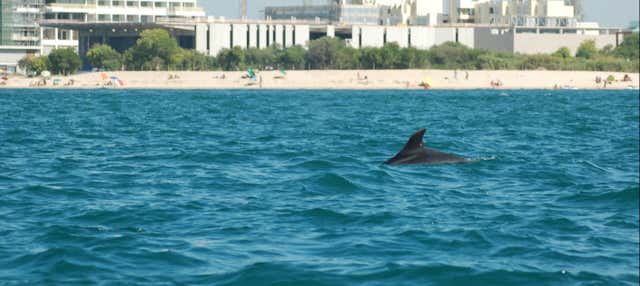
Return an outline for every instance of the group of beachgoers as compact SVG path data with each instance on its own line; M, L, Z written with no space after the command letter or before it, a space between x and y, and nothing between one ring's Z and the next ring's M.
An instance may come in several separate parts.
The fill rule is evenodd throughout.
M601 77L603 76L598 75L597 77L596 75L595 82L597 84L602 84L603 86L603 88L607 88L607 85L610 85L617 81L613 75L610 75L606 78ZM631 82L633 81L631 77L627 74L626 73L623 77L622 82Z
M29 82L29 87L44 87L49 86L49 82L52 86L63 86L67 87L74 86L75 84L75 80L73 79L67 79L69 80L63 82L61 79L55 79L42 78Z

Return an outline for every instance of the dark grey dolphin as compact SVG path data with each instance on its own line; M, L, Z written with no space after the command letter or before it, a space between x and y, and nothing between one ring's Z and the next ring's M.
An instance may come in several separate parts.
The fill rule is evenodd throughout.
M412 135L408 142L400 152L392 158L386 161L385 164L390 165L417 165L434 164L457 163L461 163L468 162L468 160L458 156L423 147L423 138L426 131L425 129L421 129Z

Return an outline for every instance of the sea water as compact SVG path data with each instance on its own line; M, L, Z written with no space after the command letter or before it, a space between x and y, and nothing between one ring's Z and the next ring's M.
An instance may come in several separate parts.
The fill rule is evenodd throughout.
M638 285L639 229L639 97L636 91L492 91L308 91L0 90L0 285L604 285ZM426 127L425 146L473 159L470 164L391 167L380 164L400 150L414 131Z

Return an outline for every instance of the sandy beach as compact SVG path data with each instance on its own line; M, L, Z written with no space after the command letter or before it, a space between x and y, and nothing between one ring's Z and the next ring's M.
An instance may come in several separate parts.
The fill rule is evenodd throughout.
M605 89L603 83L595 83L596 77L606 78L612 74L617 81L607 85L606 89L621 89L638 88L640 77L638 73L601 72L583 71L490 71L416 70L314 70L312 71L288 71L285 76L278 71L257 71L256 81L246 77L246 72L207 71L203 72L169 71L145 72L99 72L81 73L68 77L52 76L45 86L37 86L38 78L29 78L17 76L12 77L0 84L0 88L78 88L82 89L105 88L156 89L323 89L422 89L421 83L427 78L432 84L432 89L487 89L491 88L510 89L552 89L556 88L577 89ZM122 86L110 79L113 77L121 80ZM621 81L626 74L632 81ZM501 84L492 87L491 82Z

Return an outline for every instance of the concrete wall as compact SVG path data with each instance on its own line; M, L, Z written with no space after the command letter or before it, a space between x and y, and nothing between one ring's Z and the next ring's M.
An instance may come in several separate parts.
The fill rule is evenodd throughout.
M400 47L404 48L409 46L409 29L406 27L386 27L386 39L387 43L393 43L393 42L397 43Z
M350 42L351 46L352 47L357 49L361 48L360 45L360 36L361 38L360 32L361 28L358 26L353 26L352 29L352 37Z
M455 42L456 40L456 28L435 28L435 36L434 45L439 45L446 42Z
M335 26L332 25L328 25L327 28L327 36L330 37L335 37Z
M248 27L249 31L249 44L248 42L249 48L256 48L258 44L258 25L254 24L250 24Z
M382 47L384 43L384 26L361 26L361 36L362 40L361 47Z
M475 47L475 43L474 38L475 38L474 33L474 28L459 28L457 29L458 35L458 42L468 47L473 48Z
M514 52L514 34L512 29L479 28L474 29L474 47L477 49L481 49L493 51L498 52Z
M27 50L21 49L4 49L0 48L0 66L10 66L14 67L17 66L18 61L19 61L27 55Z
M232 33L233 37L232 42L232 46L235 47L237 46L243 48L247 48L248 46L247 36L248 26L245 24L233 24L232 27Z
M295 40L294 45L298 45L306 47L310 39L310 30L309 26L305 25L297 25L296 24L294 34L295 32Z
M210 36L210 55L216 55L222 50L231 48L231 38L230 40L231 32L231 25L223 23L217 23L213 24L210 24L209 28Z
M284 33L284 26L282 25L275 25L275 38L274 42L278 44L281 47L283 47L284 43L283 39Z
M596 46L600 49L607 45L611 45L616 46L616 35L614 34L593 36L594 35L564 34L549 34L517 33L515 36L514 52L526 54L540 54L538 53L549 54L554 52L562 47L566 47L570 49L573 56L582 42L588 40L595 40Z
M284 40L283 48L287 48L293 46L294 34L294 27L291 25L285 25L284 28L285 35Z
M257 38L258 48L265 48L267 47L267 43L268 33L267 35L268 30L268 26L264 24L260 24L259 26L258 24L258 34Z
M207 40L208 36L208 26L205 24L198 24L196 25L195 38L195 47L196 51L203 53L207 53L208 51L208 44Z
M268 25L267 28L266 32L267 34L267 46L273 46L276 40L275 37L275 30L276 30L274 25Z
M435 28L429 27L410 27L411 46L420 49L429 49L434 45L435 41Z

